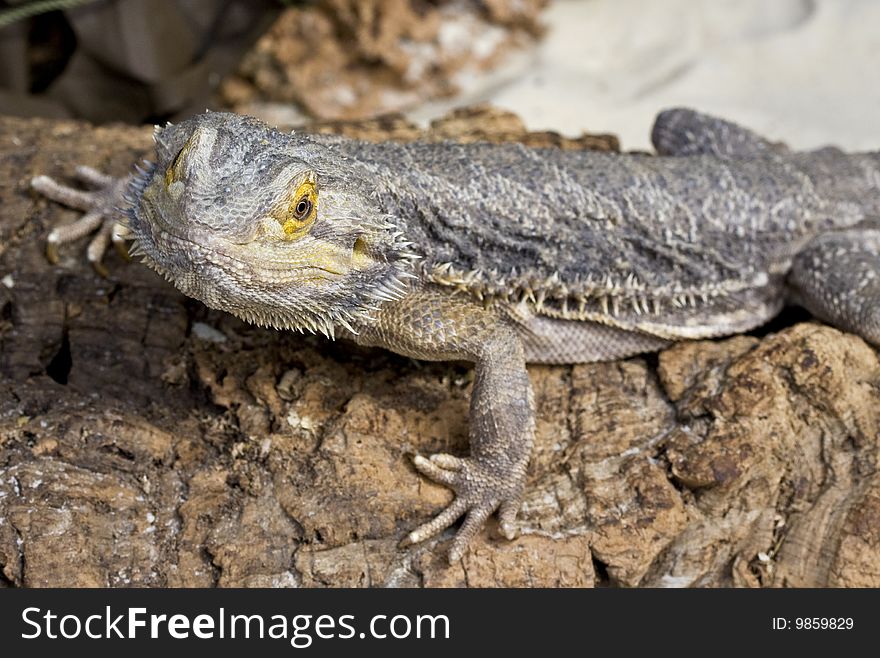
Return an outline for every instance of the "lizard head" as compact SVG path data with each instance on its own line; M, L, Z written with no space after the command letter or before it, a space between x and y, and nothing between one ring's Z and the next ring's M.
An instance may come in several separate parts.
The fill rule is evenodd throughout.
M383 302L403 296L413 257L392 218L381 212L365 183L365 175L355 175L357 166L334 153L334 139L281 133L252 118L223 113L208 113L155 131L157 162L136 177L129 192L129 227L136 242L132 250L186 294L255 324L331 334L340 326L352 330Z

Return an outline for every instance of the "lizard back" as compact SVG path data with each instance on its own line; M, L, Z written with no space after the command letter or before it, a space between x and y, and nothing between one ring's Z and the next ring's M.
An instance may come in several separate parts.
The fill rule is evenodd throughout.
M352 142L345 147L350 160L368 169L370 183L385 212L398 217L407 237L422 254L422 275L438 284L457 287L485 300L524 305L539 315L575 320L592 320L669 337L701 337L750 329L777 313L782 303L780 282L798 245L830 226L853 225L865 217L864 209L855 202L828 198L802 165L806 154L766 154L742 160L726 160L712 156L664 157L526 148L520 145L461 144L367 144Z

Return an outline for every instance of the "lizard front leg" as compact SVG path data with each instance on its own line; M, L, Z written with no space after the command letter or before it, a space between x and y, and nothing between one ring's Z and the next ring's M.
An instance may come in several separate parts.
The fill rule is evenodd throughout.
M873 228L856 229L820 235L813 240L795 257L788 281L795 300L818 317L841 329L856 333L872 344L880 347L880 230Z
M480 531L488 517L498 509L501 532L510 540L515 536L514 521L519 508L534 438L534 401L526 369L523 346L513 326L498 313L488 310L468 297L437 287L424 287L411 292L401 300L384 305L376 315L375 322L360 330L356 340L360 344L384 347L401 354L427 360L467 360L475 362L476 370L470 405L470 454L465 458L440 453L427 458L417 454L413 463L422 474L451 488L456 494L454 501L434 519L411 532L404 541L405 545L422 541L442 531L464 514L466 519L456 535L449 553L450 563L460 559L469 541Z
M47 198L85 212L80 218L71 224L54 228L47 237L46 256L51 263L57 263L59 246L75 241L87 235L96 233L87 248L87 258L97 272L105 277L108 272L101 262L111 240L122 255L128 257L124 242L127 231L119 222L121 215L120 208L127 206L124 196L132 177L114 178L87 166L79 166L76 170L76 178L95 189L86 191L64 185L45 175L36 176L31 181L31 187Z

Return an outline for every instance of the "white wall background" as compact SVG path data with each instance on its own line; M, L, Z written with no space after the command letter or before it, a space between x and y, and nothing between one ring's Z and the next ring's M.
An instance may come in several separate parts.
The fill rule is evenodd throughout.
M880 0L555 0L544 14L549 30L543 43L530 53L523 54L490 79L464 80L465 92L455 105L484 100L517 112L531 129L552 129L571 135L585 130L617 133L626 149L649 148L649 130L654 114L663 107L687 105L735 120L775 139L780 139L799 149L832 143L851 150L880 149ZM448 108L449 103L420 111L415 118L425 119Z

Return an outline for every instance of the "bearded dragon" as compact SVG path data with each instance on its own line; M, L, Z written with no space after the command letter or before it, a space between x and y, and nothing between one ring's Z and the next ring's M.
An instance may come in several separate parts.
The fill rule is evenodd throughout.
M847 154L835 148L795 153L732 123L685 109L672 109L658 115L651 135L658 154L615 154L526 148L518 144L369 143L337 137L282 133L252 118L213 112L155 130L156 161L121 180L84 167L77 172L95 191L72 189L41 175L31 183L43 195L86 211L80 221L49 233L48 253L97 229L88 257L98 266L111 237L133 240L132 251L187 295L258 325L343 337L419 359L473 361L476 367L470 407L470 454L414 456L416 470L455 491L454 501L436 517L406 535L403 544L421 543L465 516L448 554L455 561L496 510L502 535L513 538L536 426L526 363L578 363L617 359L662 348L674 341L709 338L749 331L769 321L787 303L799 303L818 317L880 346L880 153Z

